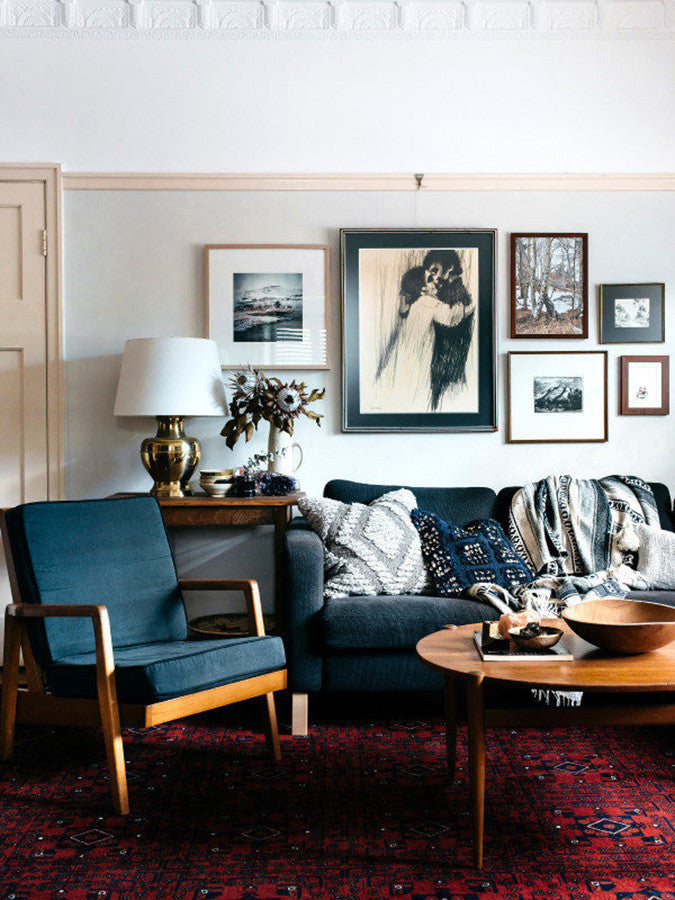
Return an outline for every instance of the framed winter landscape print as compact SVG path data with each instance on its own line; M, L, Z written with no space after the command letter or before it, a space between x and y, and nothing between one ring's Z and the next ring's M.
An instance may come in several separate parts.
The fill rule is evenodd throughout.
M661 283L646 283L642 284L604 284L600 286L600 343L627 343L664 342L665 338L664 317L665 285Z
M538 352L509 352L507 362L508 390L508 426L507 441L511 443L582 442L603 442L607 440L608 428L607 389L607 351L542 351Z
M664 416L669 414L669 356L621 356L621 390L620 415L651 415Z
M404 230L342 229L340 234L343 313L343 427L345 431L492 431L496 429L495 352L494 308L496 231L491 229L461 230Z
M217 341L223 369L247 365L268 369L327 369L327 313L330 251L326 245L205 245L206 336Z
M588 338L588 233L557 233L553 234L515 233L511 235L511 338L548 338L559 339Z

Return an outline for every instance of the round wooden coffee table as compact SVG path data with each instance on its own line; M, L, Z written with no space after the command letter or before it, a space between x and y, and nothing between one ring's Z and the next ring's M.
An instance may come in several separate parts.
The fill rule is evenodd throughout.
M517 706L508 704L492 707L486 701L486 689L493 685L600 693L667 693L675 691L675 643L656 651L634 656L609 656L576 636L562 620L547 622L564 630L563 643L574 657L574 661L511 662L507 661L483 662L474 643L474 632L481 630L481 623L442 630L426 637L417 644L417 653L425 664L442 673L445 679L445 707L448 771L454 779L456 760L457 694L462 687L466 691L469 750L469 765L474 864L481 868L483 860L485 773L485 728L595 726L675 724L675 704L658 698L653 702L643 696L638 704L629 702L612 705L583 704L579 707Z

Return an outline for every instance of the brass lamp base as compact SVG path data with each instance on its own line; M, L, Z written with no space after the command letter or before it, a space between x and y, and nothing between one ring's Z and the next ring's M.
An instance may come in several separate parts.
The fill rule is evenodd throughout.
M158 497L184 497L188 483L200 461L201 451L198 439L187 437L183 432L183 416L157 416L158 429L156 435L143 441L140 452L142 461L146 469L155 482L150 493Z

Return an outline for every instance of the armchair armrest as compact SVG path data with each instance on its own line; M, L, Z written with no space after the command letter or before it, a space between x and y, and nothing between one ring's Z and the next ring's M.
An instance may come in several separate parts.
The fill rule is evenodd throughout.
M5 618L7 628L11 630L10 620L42 619L52 617L63 618L90 618L93 624L95 644L97 679L106 678L114 673L114 657L109 616L106 605L63 604L11 604L6 607Z
M191 591L208 590L237 590L243 592L246 604L250 630L257 636L265 636L264 622L260 599L259 587L255 580L219 579L199 579L197 580L180 580L178 583L181 590Z

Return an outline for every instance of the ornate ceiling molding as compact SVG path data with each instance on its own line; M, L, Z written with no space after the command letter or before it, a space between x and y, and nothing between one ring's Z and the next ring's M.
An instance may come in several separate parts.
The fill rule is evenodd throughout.
M407 39L634 39L675 38L675 0L0 0L0 35L20 37L60 37L236 39Z

